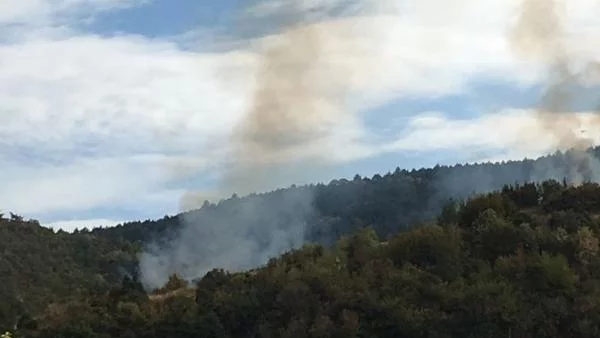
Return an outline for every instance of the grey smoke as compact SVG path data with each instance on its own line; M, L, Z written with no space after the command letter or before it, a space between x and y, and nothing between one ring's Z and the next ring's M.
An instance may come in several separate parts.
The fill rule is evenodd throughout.
M259 69L256 75L256 89L253 94L251 105L233 131L229 140L230 152L217 188L219 196L244 195L252 192L269 190L282 185L300 182L327 168L333 150L328 139L334 128L354 113L346 106L346 100L352 89L356 72L368 70L367 58L361 63L360 44L355 42L351 31L323 26L320 21L329 19L332 13L345 14L359 10L358 1L315 1L311 7L302 1L260 1L245 13L264 16L256 24L277 23L278 32L262 39L252 47L259 55ZM208 206L199 213L184 213L179 218L181 227L170 240L148 245L140 257L141 280L148 288L156 288L166 282L170 274L177 273L189 280L200 277L208 271L217 267L235 271L265 263L268 259L305 242L306 222L313 214L313 189L302 189L281 196L279 200L263 197L237 199L216 211ZM189 208L189 197L183 200Z
M579 103L587 99L582 93L586 87L597 85L597 74L600 64L597 60L586 58L577 52L577 37L570 37L565 31L566 2L558 0L521 0L517 21L510 34L510 41L515 54L525 59L541 62L549 74L549 78L535 114L535 118L543 133L552 135L556 141L556 148L562 150L573 149L570 156L579 169L565 175L572 183L577 184L586 181L597 181L600 177L600 161L585 150L594 145L592 136L600 129L600 114L597 106L593 106L586 133L583 129L584 125L581 117L574 113ZM557 167L548 162L546 166L536 167L535 179L557 177ZM523 134L528 136L523 141L531 140L529 130L522 130ZM600 94L593 100L600 103Z
M532 60L542 63L549 75L539 106L536 110L535 117L543 132L555 137L558 149L563 150L574 148L582 151L592 146L593 142L589 135L596 132L600 127L600 117L597 106L593 107L592 115L589 121L590 134L581 132L584 125L580 116L573 113L575 107L582 101L588 99L582 93L586 87L597 85L596 80L600 63L596 60L587 58L579 53L577 46L578 42L577 37L570 37L565 31L565 20L566 2L557 0L521 0L517 21L510 34L510 42L516 55L526 60ZM600 95L596 96L595 102L600 102ZM524 129L524 133L530 132Z
M289 182L291 178L306 177L303 172L325 169L334 150L329 139L334 129L355 113L346 103L355 83L358 74L362 74L370 66L369 58L361 53L359 39L352 37L351 31L328 25L323 25L323 21L335 20L330 11L355 11L357 0L337 0L301 1L292 0L288 1L262 1L253 7L252 14L262 7L266 16L261 20L271 23L273 19L278 22L280 29L276 34L260 40L254 47L260 55L260 63L256 78L256 85L249 108L233 131L230 141L232 147L231 164L226 167L221 181L220 192L244 194L276 187Z
M303 7L304 1L259 1L251 13L270 11L263 22L275 19L279 29L278 33L252 47L259 53L260 66L256 76L256 87L251 105L231 134L229 159L218 185L217 196L226 197L234 193L242 195L256 191L264 191L314 177L314 173L327 168L328 158L334 150L328 140L332 130L342 121L353 117L354 112L346 106L346 101L358 83L364 86L377 51L370 50L364 55L359 42L353 40L353 32L333 29L319 24L319 20L333 12L351 13L360 9L360 1L312 1L316 6ZM201 277L211 269L241 270L265 263L268 259L306 242L308 224L316 215L313 189L299 189L286 194L278 193L224 201L219 208L207 204L200 212L185 213L179 218L181 225L168 240L150 244L140 257L141 280L148 289L163 286L170 274L177 273L189 280ZM536 115L542 130L556 136L558 149L576 148L561 165L544 159L533 162L527 171L507 164L501 171L491 173L481 166L473 166L459 172L443 172L438 178L436 189L441 192L431 202L432 214L445 198L498 189L504 184L519 182L567 178L570 182L597 181L600 166L597 158L582 150L590 144L587 136L577 132L582 122L572 111L578 96L569 89L586 85L599 72L593 59L581 70L574 71L571 64L574 56L565 43L557 0L523 0L516 26L509 37L518 56L543 63L552 74ZM343 3L350 4L345 12Z
M176 273L182 277L191 281L202 276L213 268L224 268L231 271L236 271L255 267L265 263L268 259L300 245L305 241L306 221L313 214L312 191L305 189L298 189L291 192L269 194L225 201L218 208L213 205L207 205L199 211L180 216L182 227L174 239L163 245L155 244L147 248L140 258L140 269L142 273L142 281L148 290L163 286L169 275Z

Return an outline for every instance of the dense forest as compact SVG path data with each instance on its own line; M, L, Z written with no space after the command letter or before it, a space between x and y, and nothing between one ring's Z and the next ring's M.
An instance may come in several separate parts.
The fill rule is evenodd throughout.
M122 274L118 269L122 266L135 266L139 247L131 243L120 241L113 241L83 233L75 235L60 231L56 233L50 229L41 226L37 221L25 220L19 216L12 214L8 217L0 216L0 276L1 284L0 293L2 302L0 306L0 323L5 329L16 326L19 321L43 310L51 302L102 292L120 281Z
M551 179L570 182L597 181L593 170L600 157L600 149L593 149L586 153L572 151L530 160L445 166L407 171L398 168L394 171L369 178L357 176L349 180L344 179L334 180L327 184L295 186L270 192L241 197L235 196L217 203L205 202L200 209L157 221L136 222L109 229L95 229L92 233L105 238L140 243L152 248L140 256L140 271L145 288L156 288L166 283L168 275L177 270L184 279L193 280L200 277L214 267L220 267L232 271L241 271L263 263L269 258L306 243L316 243L329 246L335 243L342 235L351 233L365 226L371 226L380 238L385 238L409 227L434 219L449 199L463 200L477 193L483 193L501 189L504 185Z
M575 152L558 153L535 160L436 167L409 171L400 169L384 175L290 188L242 197L233 196L216 204L206 202L199 210L154 221L133 222L106 229L79 230L74 233L55 232L14 214L0 219L0 276L4 301L0 306L0 327L22 337L291 337L393 337L585 337L598 336L600 294L598 254L600 187L590 183L572 187L569 182L596 181L592 169L600 150L594 149L584 156ZM138 255L148 242L166 242L180 231L182 218L203 224L214 220L239 222L239 207L251 203L276 210L277 227L290 225L290 208L297 212L298 204L282 203L309 194L310 209L302 210L307 226L301 247L273 258L262 267L237 273L214 269L191 287L176 275L161 289L148 293L137 280ZM248 221L258 228L267 220L259 217ZM194 238L199 244L208 239ZM252 234L260 239L261 231Z
M281 203L290 195L311 194L312 211L309 217L309 229L306 234L306 241L326 244L335 242L341 235L349 233L366 224L373 227L380 237L385 237L414 224L429 221L437 215L449 199L463 200L475 194L485 193L501 189L504 185L551 180L573 182L598 181L596 166L600 169L600 146L589 150L584 154L577 151L560 152L539 158L497 163L481 163L406 170L398 168L383 175L376 174L372 178L356 176L352 180L344 179L334 180L327 184L322 183L288 188L261 194L254 194L240 198L236 196L216 203L205 201L200 209L176 216L167 216L162 219L131 222L108 229L101 228L92 230L92 234L107 238L144 243L154 240L168 238L181 226L181 215L198 223L206 223L213 219L225 220L232 219L243 203L257 203L261 209L293 209L296 205L289 206ZM265 220L258 218L257 223L263 224Z
M330 248L317 244L309 244L273 259L263 266L246 272L231 273L218 269L211 271L191 288L174 274L163 288L147 295L135 279L125 278L120 286L107 292L52 305L39 316L23 325L18 334L27 337L379 337L600 337L600 185L589 183L572 188L557 181L546 181L542 183L503 187L501 191L477 196L464 203L448 204L436 221L409 229L383 240L369 227L343 237Z

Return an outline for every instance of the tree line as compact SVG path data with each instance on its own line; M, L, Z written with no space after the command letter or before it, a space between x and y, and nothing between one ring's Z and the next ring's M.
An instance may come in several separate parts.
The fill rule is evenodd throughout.
M448 292L449 284L463 292L457 281L475 283L470 278L485 272L486 283L509 283L509 292L517 292L508 275L497 274L496 260L514 248L496 238L524 239L518 248L530 259L520 263L518 276L543 268L530 266L549 260L555 263L563 259L576 278L574 294L595 297L595 284L580 284L582 275L594 281L572 257L587 257L585 269L592 271L595 263L598 192L594 184L571 187L572 179L591 181L590 163L582 162L580 154L567 151L532 160L435 167L415 170L396 170L387 174L336 180L329 183L286 188L271 192L227 199L216 203L207 202L200 208L186 214L124 224L115 228L79 230L72 234L43 228L38 222L13 214L0 217L0 280L3 301L0 305L0 329L16 331L20 335L46 336L53 332L59 336L84 337L128 335L122 323L135 318L133 337L147 337L136 323L153 332L191 326L194 334L200 332L198 320L226 329L231 323L223 311L242 311L237 306L262 313L278 312L260 302L279 297L291 279L305 293L312 293L312 282L339 286L328 297L345 295L361 303L339 303L329 300L313 309L323 316L319 325L342 325L341 313L368 321L366 304L377 304L381 315L399 319L387 311L391 303L377 303L383 295L373 289L377 278L389 288L398 291L392 284L411 277L416 284L430 285L425 293ZM219 287L208 293L218 301L214 311L198 314L198 296L189 297L197 288L171 293L180 280L174 277L161 293L148 296L137 280L138 254L148 242L169 239L180 229L183 216L200 221L217 218L227 219L249 200L260 200L265 207L281 208L278 202L298 192L310 192L312 211L307 218L306 247L289 252L271 261L265 268L243 273L216 271L210 274L236 287L245 284L246 295L229 294ZM411 311L423 311L438 319L447 316L448 308L421 299L422 294L407 293L408 311L402 315L413 316L425 325L435 325ZM277 328L263 328L271 317L249 319L255 336L265 335L278 336L291 321L273 314ZM378 245L370 249L348 248L348 242L365 236ZM313 326L316 317L294 318L294 325ZM514 336L531 329L506 324L505 328ZM486 214L490 227L472 226ZM70 326L79 316L85 316L80 330ZM188 318L189 322L163 325L176 317ZM379 335L382 331L366 331L363 327L360 336ZM367 267L382 275L365 278ZM117 331L100 330L102 320ZM589 253L578 252L580 243L587 243ZM590 159L598 158L599 149L590 149ZM595 309L595 305L576 303L583 309ZM341 285L326 278L346 280L348 284ZM290 257L313 257L290 263ZM240 336L237 331L227 331L224 336ZM182 311L184 315L171 309L171 302ZM123 310L131 316L114 317ZM399 253L411 259L397 261ZM398 245L411 248L410 252L401 251ZM289 303L276 305L282 311ZM557 180L539 181L549 177Z
M25 337L295 337L599 337L600 330L600 186L590 182L574 188L556 180L507 186L496 192L478 195L464 202L449 202L435 220L382 239L373 228L365 227L342 237L331 247L311 243L286 253L253 270L235 273L215 269L192 286L174 275L164 287L148 295L134 278L125 278L119 286L106 293L55 304L17 333Z

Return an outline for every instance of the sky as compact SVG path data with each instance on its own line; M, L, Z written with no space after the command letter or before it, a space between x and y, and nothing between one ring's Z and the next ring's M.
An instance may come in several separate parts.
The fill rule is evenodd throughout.
M251 104L262 59L255 47L279 35L277 21L260 18L282 5L277 0L264 0L249 8L247 0L0 0L0 176L5 181L0 192L0 210L39 220L43 225L68 231L84 227L109 226L132 220L155 219L181 211L183 197L191 192L210 197L228 161L231 134ZM344 18L321 18L318 24L327 31L340 32L336 46L347 46L358 37L359 47L325 51L351 67L353 78L344 108L353 111L337 119L329 131L327 166L282 180L278 185L325 182L338 177L366 176L406 168L480 161L529 158L553 151L554 142L541 132L525 145L519 135L525 130L538 130L532 117L548 78L545 65L520 58L511 50L507 34L515 15L517 0L354 0L363 8ZM571 43L579 47L598 39L600 0L571 0L565 22ZM308 14L339 7L340 0L297 1ZM597 61L596 50L581 48L578 55ZM588 107L583 103L575 112L585 113Z

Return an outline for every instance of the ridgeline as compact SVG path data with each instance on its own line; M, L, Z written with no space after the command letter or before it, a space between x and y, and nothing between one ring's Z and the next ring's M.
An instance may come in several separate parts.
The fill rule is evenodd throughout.
M15 215L0 220L2 258L0 264L4 301L0 307L0 329L13 331L15 337L471 337L600 337L600 220L600 185L587 183L573 187L567 182L577 174L585 180L590 168L568 154L557 154L539 159L493 164L464 165L407 171L400 170L384 175L287 189L209 204L191 213L201 222L205 215L224 217L247 199L276 200L301 188L315 191L314 210L303 247L288 252L249 272L212 271L191 286L174 274L163 288L149 295L137 280L136 259L144 244L175 235L180 224L178 215L156 221L134 222L111 228L56 233ZM539 171L549 164L553 171Z

